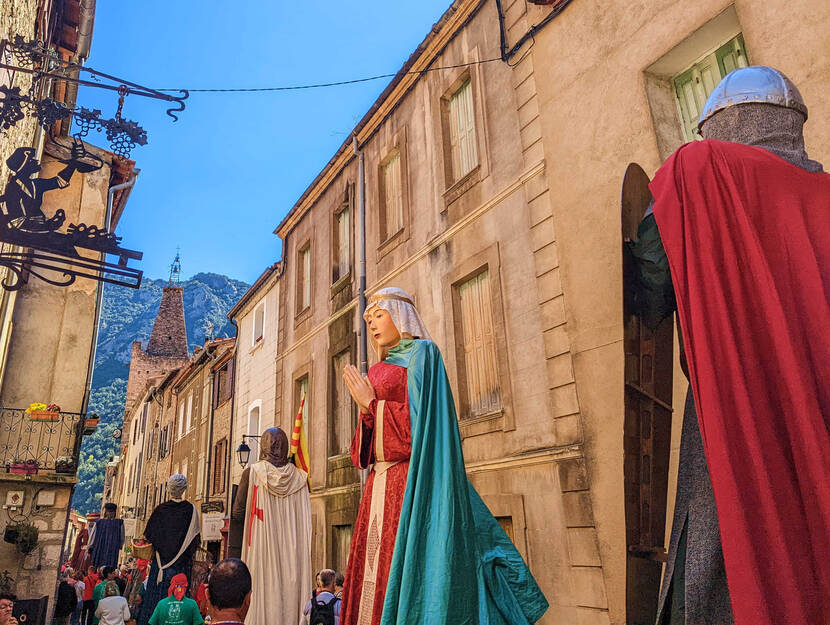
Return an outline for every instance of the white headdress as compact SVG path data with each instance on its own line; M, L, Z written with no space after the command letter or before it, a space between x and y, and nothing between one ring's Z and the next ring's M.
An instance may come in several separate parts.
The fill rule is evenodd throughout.
M404 290L394 287L387 287L377 291L368 299L364 319L371 313L372 309L377 307L389 312L393 322L401 335L408 334L414 337L426 340L432 340L414 304L412 297Z

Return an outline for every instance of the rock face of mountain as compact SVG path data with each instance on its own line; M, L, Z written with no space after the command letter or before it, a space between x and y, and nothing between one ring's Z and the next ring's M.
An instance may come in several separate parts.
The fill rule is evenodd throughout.
M100 509L100 495L103 489L104 469L110 457L118 452L118 441L112 438L113 431L122 425L126 387L132 343L140 340L146 347L167 280L145 279L138 290L107 285L105 289L89 410L101 416L101 422L95 434L85 438L82 447L78 474L79 480L73 500L73 507L83 514ZM189 349L202 345L207 337L216 338L235 335L235 329L225 316L250 286L246 283L213 273L200 273L178 285L184 288L183 297Z

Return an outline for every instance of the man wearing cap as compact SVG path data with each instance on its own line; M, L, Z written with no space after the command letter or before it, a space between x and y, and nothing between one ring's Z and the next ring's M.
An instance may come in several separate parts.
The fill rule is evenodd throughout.
M194 554L200 543L200 524L198 511L194 505L183 498L188 485L186 477L178 473L168 479L168 492L171 499L157 506L151 515L144 532L144 537L154 546L154 554L141 607L141 611L138 621L138 625L146 625L160 600L167 595L173 577L181 573L187 578L191 572Z
M812 624L830 622L830 543L830 495L824 486L830 479L830 385L830 237L830 177L805 152L803 130L808 111L796 87L780 71L760 66L734 70L716 87L703 109L699 125L704 141L685 144L670 157L649 185L653 199L631 248L648 291L642 316L655 322L677 309L682 341L681 360L691 382L682 431L677 497L668 560L660 596L658 623Z

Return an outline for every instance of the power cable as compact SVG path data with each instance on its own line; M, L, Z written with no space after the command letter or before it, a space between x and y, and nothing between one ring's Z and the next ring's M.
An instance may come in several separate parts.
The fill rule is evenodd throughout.
M395 72L367 77L324 83L318 83L301 85L245 88L214 88L192 89L173 88L157 89L155 91L168 92L175 92L186 91L192 93L212 93L267 92L290 91L323 88L347 85L366 82L398 76L401 72ZM403 75L422 75L430 72L468 67L502 60L501 56L487 59L446 66L432 67L417 71L407 71Z

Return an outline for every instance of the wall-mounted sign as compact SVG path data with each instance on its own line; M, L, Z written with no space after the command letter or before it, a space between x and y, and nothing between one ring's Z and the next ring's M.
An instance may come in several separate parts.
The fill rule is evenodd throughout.
M66 166L52 178L34 177L42 169L32 148L19 148L5 161L12 173L4 192L0 196L0 241L23 247L23 251L11 251L0 253L0 264L9 268L15 279L10 283L8 277L1 284L7 290L17 290L25 283L27 275L33 275L51 284L64 287L73 283L78 276L138 289L141 284L142 271L126 266L130 259L141 259L143 253L119 247L120 238L97 225L70 224L63 230L66 218L62 208L47 218L42 209L43 197L47 192L68 187L75 172L90 172L102 168L103 161L86 151L83 141L76 137L69 158L62 161ZM99 260L81 255L78 250L88 250L104 254ZM106 262L106 254L119 257L117 264ZM43 274L42 269L58 272L59 276Z
M18 507L22 507L24 499L24 491L20 490L21 491L8 491L6 494L6 500L5 505L10 508L12 507L16 508Z
M225 524L224 514L219 512L210 512L202 515L201 536L202 540L207 542L214 541L221 541L223 537L221 531Z
M204 513L217 512L224 513L225 508L223 500L218 500L216 501L209 501L201 503L201 511Z

